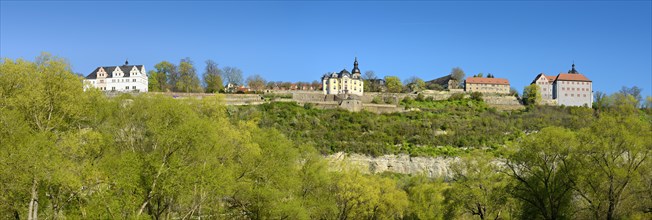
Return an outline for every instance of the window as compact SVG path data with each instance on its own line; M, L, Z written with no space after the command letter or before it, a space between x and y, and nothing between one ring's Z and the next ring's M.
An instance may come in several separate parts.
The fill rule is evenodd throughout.
M128 90L129 88L129 86L127 86L126 85L125 90Z
M574 97L574 94L571 94L571 97Z
M587 97L585 93L583 96L583 97Z
M115 87L112 87L112 91L115 91Z

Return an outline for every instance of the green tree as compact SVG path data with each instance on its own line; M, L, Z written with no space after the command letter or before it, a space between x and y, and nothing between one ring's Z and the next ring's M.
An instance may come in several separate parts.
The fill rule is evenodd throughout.
M398 77L394 76L387 76L383 79L385 80L385 85L387 88L387 92L392 93L399 93L402 91L403 85Z
M356 171L345 171L337 181L336 190L336 202L339 210L338 219L361 219L365 218L374 219L393 219L402 217L407 209L409 202L406 193L398 188L395 182L390 179L374 176L364 176Z
M158 63L154 66L156 70L156 81L159 87L156 91L166 92L175 87L179 77L178 74L177 67L173 64L167 61L163 61Z
M199 79L196 73L196 69L194 68L193 63L189 58L181 59L178 69L179 78L175 86L176 91L187 92L185 93L194 92L201 92L202 90L200 84Z
M92 102L103 95L94 88L84 93L82 83L70 69L68 62L64 59L44 53L33 63L22 60L14 60L4 59L0 65L0 103L0 156L0 188L4 189L0 196L0 213L10 214L12 218L36 219L40 216L51 216L57 219L72 203L71 199L76 199L82 189L80 184L85 176L79 175L88 170L80 166L89 160L80 160L87 156L80 143L74 142L75 139L84 139L87 134L92 134L92 131L78 132L79 127L89 129L88 122L94 122L100 111L94 108L101 106L101 102Z
M418 176L411 178L406 190L408 192L409 202L409 214L404 219L444 219L445 207L445 193L448 189L448 184L438 179L431 179L424 176Z
M407 80L406 81L405 83L407 87L410 92L416 92L424 90L426 87L426 86L425 82L421 79L417 77L412 77Z
M643 169L646 161L650 160L652 148L652 127L650 123L643 121L639 118L630 116L624 118L602 115L597 122L579 132L580 147L577 153L576 159L580 165L577 169L580 174L575 182L575 188L580 197L585 200L592 218L599 219L617 219L624 218L631 214L635 209L637 202L633 201L626 207L622 206L625 201L638 199L639 195L632 185L642 181L639 171Z
M529 106L532 106L540 104L542 97L539 88L539 86L535 84L531 84L531 85L525 87L523 91L523 103Z
M500 219L505 217L504 215L508 201L509 196L507 192L508 190L509 178L505 173L504 167L497 164L488 155L482 154L474 154L462 158L461 161L454 163L451 167L453 174L453 181L450 188L447 192L447 201L450 217L456 217L462 214L469 214L477 216L481 219Z
M203 79L206 86L205 88L205 92L208 93L217 93L224 90L224 84L222 80L222 71L214 61L209 59L210 60L206 60L206 65L205 70L203 74Z
M577 139L575 134L568 129L556 127L547 127L535 134L530 135L515 145L516 149L509 153L506 166L509 170L508 174L515 182L511 194L522 203L522 216L529 218L536 217L549 220L570 218L574 208L572 201L572 181L574 177L574 169L572 151L577 148Z
M609 107L611 101L609 96L603 92L599 91L597 91L594 93L594 97L593 108L597 110L603 110Z
M639 106L642 101L642 97L641 93L642 89L636 86L631 87L627 87L623 86L619 92L620 93L626 95L630 95L636 100L635 105L635 107L639 107Z
M147 72L148 76L148 91L153 92L161 92L161 86L159 81L158 80L158 73L155 71L151 70Z

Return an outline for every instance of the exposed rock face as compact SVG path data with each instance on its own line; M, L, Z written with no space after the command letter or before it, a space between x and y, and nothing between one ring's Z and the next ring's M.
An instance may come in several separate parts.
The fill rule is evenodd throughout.
M430 177L451 177L450 165L460 159L452 157L411 157L408 155L386 155L378 157L374 157L358 154L348 154L341 152L335 154L326 156L326 158L332 166L333 169L340 170L347 166L356 168L363 172L374 173L391 172L405 174L424 174Z

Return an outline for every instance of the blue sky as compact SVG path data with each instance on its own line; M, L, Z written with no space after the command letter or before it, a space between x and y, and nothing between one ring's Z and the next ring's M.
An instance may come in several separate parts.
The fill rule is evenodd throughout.
M509 79L513 87L522 90L538 73L555 74L568 71L573 61L579 71L594 81L594 90L612 93L624 86L640 86L645 96L652 94L652 5L650 1L553 1L519 2L512 1L414 2L379 1L337 2L320 1L316 2L290 1L269 2L151 1L127 2L123 1L86 2L74 1L1 1L0 6L0 56L13 59L20 58L31 60L42 51L67 58L76 72L87 74L97 66L120 65L127 57L131 64L144 64L150 71L156 63L166 60L176 63L182 58L191 57L201 75L205 59L212 59L222 66L240 67L246 75L259 74L270 81L311 81L319 79L324 73L352 68L353 57L358 56L361 71L374 70L378 76L394 75L404 79L415 76L428 80L448 74L453 67L459 66L469 75L482 72Z

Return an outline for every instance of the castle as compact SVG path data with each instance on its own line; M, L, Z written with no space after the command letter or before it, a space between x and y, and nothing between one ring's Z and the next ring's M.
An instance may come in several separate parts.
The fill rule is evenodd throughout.
M358 67L358 62L356 57L354 62L354 66L351 73L344 69L338 73L332 72L334 73L326 74L322 77L322 81L323 93L326 95L332 94L336 95L341 94L350 94L355 95L362 96L364 88L363 83L364 83L361 77L361 73Z
M561 73L556 76L548 76L543 73L538 74L532 82L531 84L535 84L539 87L539 91L543 99L547 101L556 101L557 105L574 106L585 106L590 107L592 106L593 98L592 81L582 74L579 73L575 68L575 64L573 64L572 69L567 72L569 73Z

